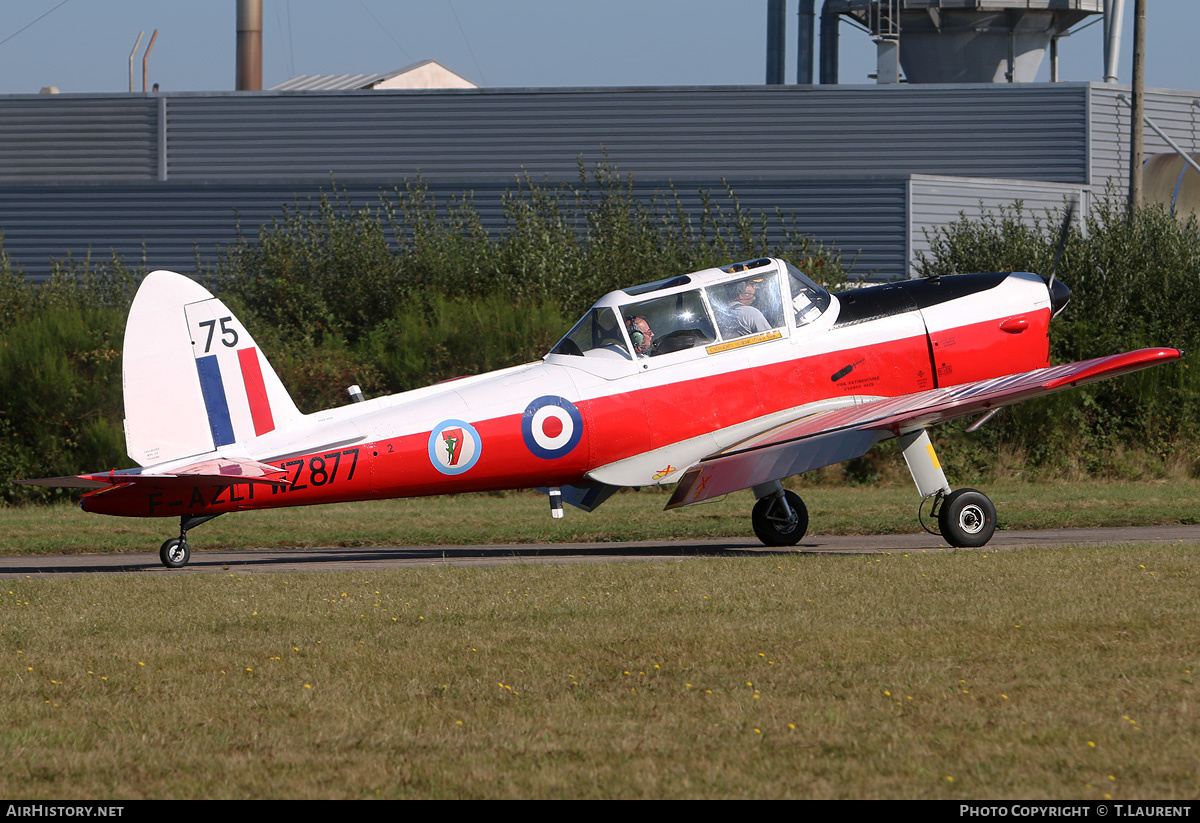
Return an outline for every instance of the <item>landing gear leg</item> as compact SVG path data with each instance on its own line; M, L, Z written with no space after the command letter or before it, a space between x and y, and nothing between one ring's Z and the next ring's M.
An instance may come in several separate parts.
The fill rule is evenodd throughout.
M753 487L754 494L759 498L752 511L752 524L755 534L767 546L791 546L799 542L807 531L808 515L807 509L801 498L793 492L784 490L779 480Z
M180 533L178 537L169 539L163 543L160 549L160 559L165 567L174 569L186 566L190 559L190 549L187 542L186 533L189 529L215 518L219 514L206 515L180 516Z
M925 499L933 497L935 501L930 513L937 517L940 534L952 547L982 547L992 538L996 525L996 513L994 505L986 495L974 489L960 489L952 492L925 429L901 435L900 441L904 456L920 494Z

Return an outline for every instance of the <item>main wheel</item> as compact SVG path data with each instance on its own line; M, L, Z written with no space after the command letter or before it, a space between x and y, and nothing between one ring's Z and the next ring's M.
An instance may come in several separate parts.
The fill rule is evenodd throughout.
M938 519L941 535L953 547L980 547L986 544L994 534L996 523L996 510L991 500L984 494L976 490L967 488L956 490L944 498L938 511Z
M168 568L179 568L185 566L190 558L190 549L185 538L177 537L165 541L160 548L160 561Z
M785 510L778 497L773 494L759 499L752 510L752 524L755 534L767 546L787 546L794 545L800 541L806 532L809 518L806 506L800 497L793 492L785 490L784 494L791 512L790 516Z

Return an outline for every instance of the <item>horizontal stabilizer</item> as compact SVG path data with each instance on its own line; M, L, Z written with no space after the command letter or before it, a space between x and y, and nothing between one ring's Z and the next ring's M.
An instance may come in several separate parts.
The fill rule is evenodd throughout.
M213 458L184 466L162 474L149 474L137 469L61 477L44 478L16 481L22 484L64 488L98 489L112 486L139 483L166 486L216 485L229 486L247 483L287 485L287 472L274 466L249 459L225 458Z

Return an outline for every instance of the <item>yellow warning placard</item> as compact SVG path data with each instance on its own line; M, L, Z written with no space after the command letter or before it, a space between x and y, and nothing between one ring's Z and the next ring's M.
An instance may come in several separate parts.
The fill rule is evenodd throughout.
M778 330L774 330L706 347L707 353L713 354L781 338L783 334Z

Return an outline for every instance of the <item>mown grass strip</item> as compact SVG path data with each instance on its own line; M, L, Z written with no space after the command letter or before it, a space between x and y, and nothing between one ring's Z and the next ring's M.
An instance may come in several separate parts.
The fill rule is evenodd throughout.
M754 798L1182 798L1194 796L1200 714L1194 545L939 554L693 560L685 563L408 569L375 574L110 576L68 580L12 580L0 589L0 684L5 722L0 730L0 793L9 798L373 797Z

